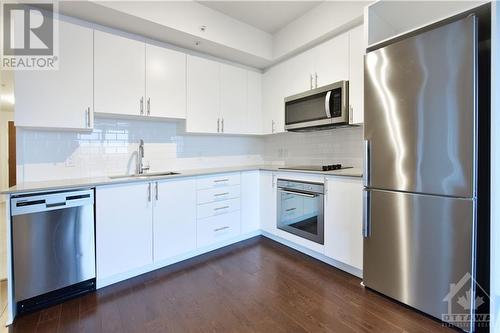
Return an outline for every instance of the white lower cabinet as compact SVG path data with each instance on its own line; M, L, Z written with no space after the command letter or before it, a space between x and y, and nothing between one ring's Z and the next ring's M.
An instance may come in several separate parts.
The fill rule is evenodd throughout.
M196 249L196 183L195 179L181 179L154 183L154 189L153 230L153 255L155 263L192 251Z
M238 236L240 233L240 210L237 211L229 212L197 220L197 246L201 248L212 245L225 240Z
M326 182L327 193L325 201L325 254L333 259L356 268L362 269L363 262L362 212L363 206L362 192L363 188L362 180L357 178L339 177L327 177Z
M276 178L275 174L271 172L260 172L260 213L261 227L263 231L269 232L273 232L276 230L277 208Z
M153 260L153 234L152 203L150 183L135 183L116 186L97 187L95 196L96 204L96 250L97 280L103 280L138 269L151 264Z
M241 233L244 234L257 231L260 229L260 172L258 171L241 172Z

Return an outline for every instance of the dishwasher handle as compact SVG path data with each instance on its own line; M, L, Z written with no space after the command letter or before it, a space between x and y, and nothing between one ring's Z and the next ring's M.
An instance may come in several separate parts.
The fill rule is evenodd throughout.
M35 213L60 209L90 205L94 205L94 194L93 190L87 189L85 190L80 190L56 192L42 193L31 194L15 196L11 197L11 215L14 216Z

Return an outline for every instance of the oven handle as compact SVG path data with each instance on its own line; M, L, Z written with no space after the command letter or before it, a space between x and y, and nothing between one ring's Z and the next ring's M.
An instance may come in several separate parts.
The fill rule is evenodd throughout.
M325 100L325 109L327 118L331 118L330 105L331 90L327 92Z
M313 198L314 198L319 196L319 194L311 194L302 192L294 191L289 190L279 189L280 192L292 194L306 197Z

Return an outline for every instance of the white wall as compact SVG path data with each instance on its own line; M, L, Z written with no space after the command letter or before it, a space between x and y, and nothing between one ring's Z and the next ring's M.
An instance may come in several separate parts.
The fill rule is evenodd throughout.
M7 111L1 110L0 113L0 188L4 188L8 187L8 121L12 121L14 117L13 111ZM4 197L0 195L0 202L4 202Z
M298 52L347 30L351 27L361 24L362 20L364 7L372 1L327 1L315 7L277 32L273 37L273 60L275 61L288 56L292 53Z
M500 87L500 6L498 2L493 1L492 6L492 103L491 127L492 129L491 144L491 260L491 284L490 288L491 320L491 325L490 332L500 332L500 192L500 131L500 97L498 94Z

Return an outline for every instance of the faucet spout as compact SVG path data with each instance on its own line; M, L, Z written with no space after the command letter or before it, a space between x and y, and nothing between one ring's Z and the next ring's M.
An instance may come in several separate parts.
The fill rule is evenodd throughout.
M146 171L150 169L150 167L148 166L144 166L144 162L143 160L145 155L144 150L144 140L142 139L140 139L139 144L137 162L137 173L140 174L144 174L144 171Z

